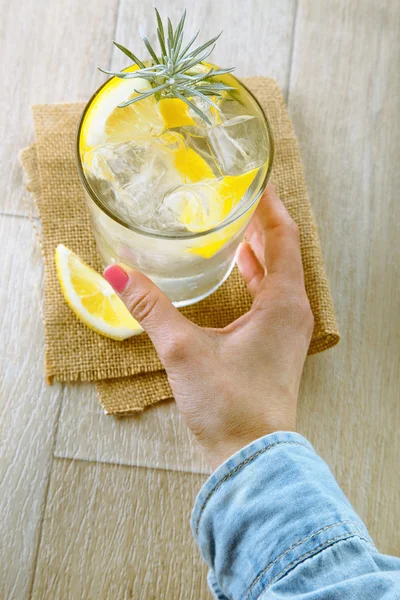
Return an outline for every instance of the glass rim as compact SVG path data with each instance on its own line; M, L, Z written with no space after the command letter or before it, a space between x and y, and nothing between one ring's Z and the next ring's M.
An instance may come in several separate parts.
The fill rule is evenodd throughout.
M251 97L257 106L265 122L269 144L269 150L268 165L263 180L254 196L248 204L244 203L242 209L233 213L220 223L212 228L199 232L158 232L133 225L117 215L107 207L100 197L93 191L85 175L80 154L79 142L82 127L85 116L94 99L100 92L103 88L113 77L106 80L94 93L90 98L85 106L79 122L76 135L75 152L75 157L79 176L82 184L86 192L99 208L103 212L114 221L118 223L123 227L137 234L158 239L196 239L217 232L234 223L253 207L265 190L270 177L274 159L274 139L269 121L261 105L256 97L242 81L233 75L230 74L238 83Z

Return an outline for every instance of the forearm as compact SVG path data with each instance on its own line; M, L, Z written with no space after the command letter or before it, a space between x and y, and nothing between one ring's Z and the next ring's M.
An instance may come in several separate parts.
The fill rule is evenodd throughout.
M214 588L215 597L237 600L265 598L295 597L301 593L316 593L306 598L324 598L324 590L329 588L329 598L342 598L357 585L357 594L373 589L374 583L400 586L400 560L377 554L365 527L340 489L327 466L318 456L307 441L298 434L279 432L260 439L243 449L220 467L210 478L199 494L192 517L192 527L204 558L210 567L210 581Z

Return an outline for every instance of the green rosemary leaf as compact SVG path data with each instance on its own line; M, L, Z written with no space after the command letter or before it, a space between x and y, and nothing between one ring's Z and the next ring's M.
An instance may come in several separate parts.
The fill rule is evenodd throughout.
M171 47L173 47L174 41L174 34L172 24L170 18L167 19L168 25L168 36L170 40L171 44Z
M195 78L195 82L201 81L205 79L210 78L214 76L214 70L212 66L209 71L203 74L199 73L200 74L195 75L194 80Z
M181 86L180 90L184 89L186 91L190 94L193 94L201 98L208 104L213 107L220 112L221 112L220 106L219 108L216 103L209 99L206 95L201 92L196 88L185 87Z
M157 31L158 40L161 48L163 62L165 62L165 58L167 55L166 45L165 38L165 34L163 24L159 13L156 7L155 9L157 21L158 26Z
M213 70L212 75L213 77L223 75L228 74L234 71L235 69L233 66L232 68L220 69Z
M179 59L181 59L185 56L187 52L193 44L197 38L200 32L200 28L196 33L191 39L179 56Z
M169 36L167 36L167 64L171 64L171 58L173 50L172 44Z
M224 85L226 84L210 82L209 84L203 84L199 86L203 91L203 88L218 91L228 91L236 89L232 86Z
M197 114L208 124L211 125L211 123L207 116L193 103L187 98L179 93L178 91L174 90L174 93L176 97L181 99L182 100Z
M186 9L185 9L182 14L181 18L174 34L174 49L173 58L176 62L176 60L178 56L182 45L183 37L183 30L186 17Z
M141 78L146 79L151 82L153 81L155 76L157 76L157 73L152 74L150 73L143 73L142 71L130 72L114 72L105 70L98 67L100 71L108 75L111 75L120 79L128 79Z
M171 72L173 69L173 64L174 64L172 60L173 50L174 49L173 44L173 36L171 39L171 29L172 28L168 27L167 42L167 55L168 59L167 64L171 65Z
M116 77L122 78L126 78L127 73L121 72L114 72L107 70L104 69L98 66L97 69L103 73L108 75L112 75Z
M185 73L178 73L175 77L176 81L191 82L192 85L194 85L200 81L201 81L207 77L210 77L210 70L207 74L199 75L188 75Z
M225 97L220 93L222 92L206 90L202 90L202 93L207 96L220 98L224 98L225 101Z
M192 79L193 84L197 84L197 83L209 78L214 75L213 68L211 68L207 73L203 74L196 75L192 76L187 76L191 79Z
M200 63L204 62L207 57L212 53L215 48L215 45L214 45L201 57L197 59L196 58L191 61L192 62L187 62L180 66L177 72L182 72L188 71L192 68L196 66Z
M143 93L137 90L133 90L139 95L129 100L128 101L118 105L119 108L123 108L129 105L141 100L154 94L159 91L161 91L169 86L169 85L170 84L166 83L159 86L153 88L147 92L143 92Z
M156 32L160 50L159 56L144 32L140 30L141 36L151 59L148 63L152 66L146 67L130 50L115 42L116 46L137 65L138 69L134 71L127 71L115 72L99 69L107 74L123 79L133 79L142 77L150 83L151 89L143 93L138 92L138 96L119 106L127 106L149 96L154 95L158 102L162 97L175 98L184 98L185 102L205 121L209 122L208 117L189 98L194 97L199 98L218 109L211 96L227 98L225 92L236 88L225 84L215 79L233 71L233 69L214 68L204 69L204 62L213 51L216 43L222 32L213 38L197 47L193 47L200 31L198 31L182 49L184 36L184 27L186 20L186 10L183 11L175 30L170 19L163 24L159 11L155 9L157 24Z
M157 29L157 34L162 54L161 58L164 59L167 55L166 47L165 44L165 40L162 33L161 33L160 29Z
M156 17L157 19L158 29L159 29L163 39L165 40L164 29L161 17L157 8L155 8Z
M161 91L166 88L169 87L170 84L169 83L165 83L158 86L154 87L150 90L146 92L142 92L139 90L134 89L135 92L141 95L141 99L146 97L150 96L156 92Z
M186 17L186 10L185 8L182 14L182 15L175 32L175 39L178 39L178 35L179 37L182 33L183 35L183 30Z
M129 50L123 46L114 41L114 45L119 49L135 63L140 68L145 68L145 65Z
M195 58L193 57L197 56L211 45L215 44L215 43L219 38L222 34L222 30L218 35L201 46L200 46L187 55L187 58L190 59Z
M174 58L175 62L179 54L180 49L182 44L183 38L183 32L181 32L177 35L176 33L175 38L175 43L173 55L173 60Z
M152 65L150 66L140 70L140 73L154 72L155 73L158 75L162 74L166 72L166 68L165 65L161 64L157 65Z
M157 64L159 63L159 60L148 39L146 35L142 29L140 28L139 32L146 47L154 61L156 65Z
M106 74L112 75L120 78L124 78L128 79L141 77L150 76L154 79L154 77L162 76L165 71L165 69L160 66L155 65L155 66L142 69L134 71L125 71L117 72L105 70L99 67L97 68L101 71Z

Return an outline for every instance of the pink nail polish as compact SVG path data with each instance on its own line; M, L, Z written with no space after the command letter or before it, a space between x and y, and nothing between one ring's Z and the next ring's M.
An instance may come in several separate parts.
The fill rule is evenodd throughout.
M128 283L129 277L128 275L118 264L108 266L104 271L103 274L105 278L111 285L117 293L122 293Z

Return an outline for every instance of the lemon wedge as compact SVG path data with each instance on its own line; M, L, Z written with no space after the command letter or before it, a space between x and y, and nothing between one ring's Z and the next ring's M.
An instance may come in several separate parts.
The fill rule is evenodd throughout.
M80 150L82 154L99 145L110 142L115 143L123 143L136 139L143 140L156 136L169 129L180 127L197 125L195 121L190 115L190 110L187 104L179 98L165 98L157 102L154 96L150 96L123 108L117 106L151 89L150 83L143 78L124 79L113 77L102 87L92 102L83 120L80 137ZM124 70L128 72L137 70L137 65Z
M189 114L189 106L182 100L178 98L165 98L159 100L158 107L159 112L163 120L165 129L177 128L187 126L195 126L196 123Z
M253 182L260 168L256 168L247 172L234 176L226 176L216 183L216 189L218 194L223 201L222 210L222 219L225 219L229 214L237 205L243 197L250 186Z
M221 223L239 203L254 180L260 168L256 168L239 175L204 180L205 178L180 186L166 197L165 204L176 216L179 221L191 232L199 232L211 229ZM215 255L243 226L252 212L245 214L229 225L218 231L208 234L186 250L188 252L208 259Z
M215 178L215 176L212 169L203 158L190 147L183 147L174 152L174 166L183 178L184 182L197 182Z
M202 186L204 191L208 190L209 197L207 203L208 211L205 215L204 203L197 203L195 211L188 203L184 206L179 219L192 232L209 229L223 221L237 205L248 189L257 175L259 167L237 176L226 176L214 182L208 182L208 186ZM253 211L252 210L221 230L210 234L189 249L188 252L208 259L215 255L244 225Z
M150 83L143 78L123 79L112 77L99 91L91 103L83 119L80 136L80 150L82 154L95 147L108 142L122 143L135 138L146 139L161 132L164 128L163 121L157 110L155 98L151 96L124 108L118 108L118 105L123 103L141 93L148 91L151 87ZM125 70L128 72L136 70L138 66L132 66Z
M221 223L237 205L253 181L259 169L257 168L240 175L234 176L226 176L219 179L214 179L202 177L197 180L199 183L180 186L170 197L173 202L172 208L178 215L179 220L189 231L196 232L207 230Z
M83 262L71 251L62 244L59 244L56 249L55 258L58 277L65 300L78 318L82 322L91 329L101 335L116 340L123 340L141 333L143 329L130 313L124 304L107 281L90 267Z
M184 138L179 132L167 131L153 141L159 152L164 152L170 158L172 167L177 171L182 179L182 183L194 183L210 179L215 179L215 175L211 167L203 157L193 149L186 145Z
M104 128L105 137L107 142L118 143L122 143L132 141L132 139L148 139L153 136L159 135L164 127L163 122L159 116L157 110L157 102L153 95L130 105L121 108L117 107L113 110L106 120ZM135 92L129 96L129 99L136 98L138 94Z

